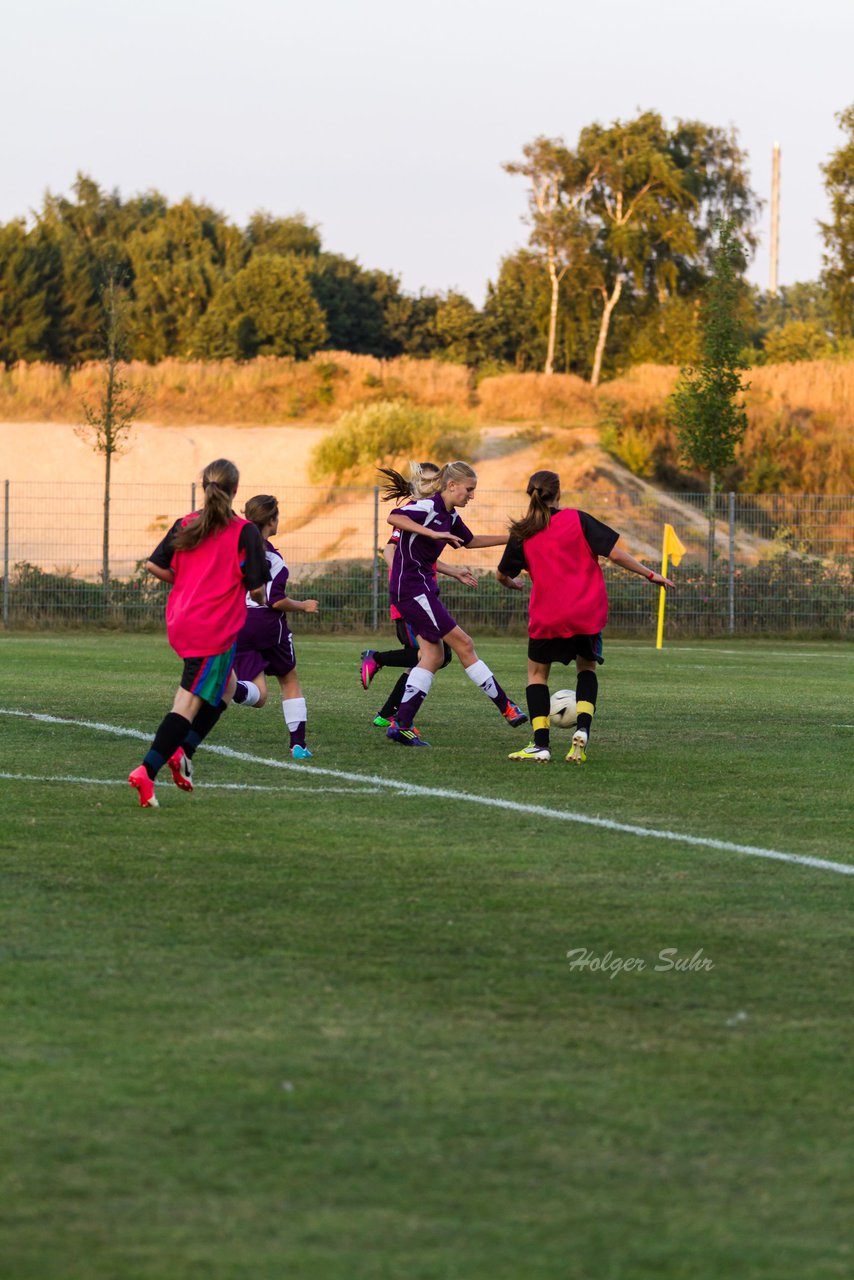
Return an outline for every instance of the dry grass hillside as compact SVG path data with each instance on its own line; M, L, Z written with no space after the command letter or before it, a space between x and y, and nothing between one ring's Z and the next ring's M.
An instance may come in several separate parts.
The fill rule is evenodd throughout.
M312 489L312 453L346 410L391 398L430 410L467 430L480 477L481 499L472 512L475 528L492 528L523 509L526 476L543 465L560 472L566 492L625 531L630 547L643 556L655 555L662 521L668 519L702 544L705 516L673 493L702 487L702 479L681 473L665 406L678 370L644 365L594 391L577 377L512 374L485 378L476 387L466 369L445 363L406 359L387 361L338 353L325 353L308 362L268 359L251 363L131 365L129 380L146 388L145 423L134 426L126 453L114 463L114 483L139 490L139 514L128 512L127 546L144 548L169 514L153 487L170 485L188 488L210 457L233 456L251 487L288 495L287 533L306 547L311 559L365 558L373 551L373 504L365 496L334 488ZM805 493L847 495L854 493L854 363L820 361L755 369L747 399L750 424L734 473L723 480L746 493ZM10 479L24 502L26 485L32 485L33 511L54 507L52 485L67 480L81 486L65 515L77 530L85 522L97 553L102 460L75 433L82 396L95 397L102 370L88 364L65 378L57 368L32 364L0 373L0 479ZM745 537L738 551L748 559L763 550ZM30 540L15 551L18 559L30 558ZM361 479L372 483L372 464ZM490 507L486 491L497 493Z
M153 424L167 426L329 424L356 406L393 398L440 412L461 426L482 428L514 423L533 429L599 428L602 445L636 474L671 488L685 487L673 433L667 422L666 400L678 374L674 367L642 365L595 391L572 375L506 374L475 381L467 368L447 363L406 358L391 360L326 351L305 362L265 357L250 363L165 361L156 366L132 363L125 373L130 383L145 389L144 418ZM737 469L725 482L746 492L854 494L854 363L825 360L757 368L748 375L752 384L747 396L749 428L739 452ZM0 422L79 423L83 398L95 401L103 374L99 364L87 364L67 375L55 365L20 365L0 370ZM686 480L689 488L699 487L697 477Z

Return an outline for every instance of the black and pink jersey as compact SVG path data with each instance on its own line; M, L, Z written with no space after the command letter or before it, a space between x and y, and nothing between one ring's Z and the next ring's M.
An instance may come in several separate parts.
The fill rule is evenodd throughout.
M524 541L510 537L499 565L499 571L510 578L527 569L533 582L529 603L529 635L531 639L569 638L578 635L596 635L607 623L608 605L606 587L598 557L608 557L620 537L617 532L583 511L567 508L553 512L548 526Z
M435 571L436 561L449 543L401 529L389 580L390 599L393 603L414 598L425 593L435 596L438 592ZM441 533L457 535L466 546L474 536L456 512L447 510L440 493L396 509L392 513L407 517L415 523Z

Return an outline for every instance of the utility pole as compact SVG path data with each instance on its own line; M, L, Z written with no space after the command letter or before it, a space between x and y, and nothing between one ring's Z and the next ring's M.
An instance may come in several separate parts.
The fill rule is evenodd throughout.
M770 268L769 291L770 296L776 296L778 288L779 243L780 189L780 142L773 143L772 162L771 228L770 237Z

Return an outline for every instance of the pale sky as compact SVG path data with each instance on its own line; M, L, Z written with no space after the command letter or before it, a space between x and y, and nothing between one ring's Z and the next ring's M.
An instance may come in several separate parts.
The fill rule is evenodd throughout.
M772 143L782 147L781 285L817 277L822 261L816 220L828 214L819 165L842 140L833 115L854 101L854 0L608 0L420 0L147 0L28 0L5 5L0 33L0 109L5 139L0 220L28 214L46 191L67 193L78 169L127 196L155 187L173 201L187 195L208 201L241 225L260 207L282 216L300 210L321 227L325 247L398 275L407 291L461 289L479 305L503 255L526 242L524 180L506 175L500 167L538 133L574 141L585 123L631 117L639 108L736 128L748 154L754 188L769 202ZM768 285L768 202L752 279Z

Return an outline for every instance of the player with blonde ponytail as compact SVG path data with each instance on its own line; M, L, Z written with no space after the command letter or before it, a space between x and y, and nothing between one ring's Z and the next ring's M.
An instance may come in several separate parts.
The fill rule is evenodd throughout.
M141 807L157 807L154 779L167 762L176 785L187 792L193 790L191 758L197 746L211 731L233 695L235 680L233 670L236 637L246 617L246 591L261 592L269 574L260 534L254 524L235 515L232 506L240 477L235 464L222 458L207 465L202 476L204 508L177 520L146 563L147 570L172 586L166 609L167 637L184 664L181 681L170 712L163 719L142 764L131 772L128 781L138 794Z
M473 499L477 484L476 472L464 461L446 464L434 477L418 476L419 497L405 506L398 506L388 515L388 523L400 533L391 570L389 585L391 601L418 642L419 660L409 673L396 717L387 730L387 738L404 746L428 746L414 726L414 718L429 692L436 672L443 666L445 643L459 658L469 678L485 693L512 727L525 723L527 717L506 695L486 663L479 659L470 637L457 624L440 599L434 568L438 557L446 546L475 548L503 545L504 535L473 535L458 515L458 508L463 508Z

